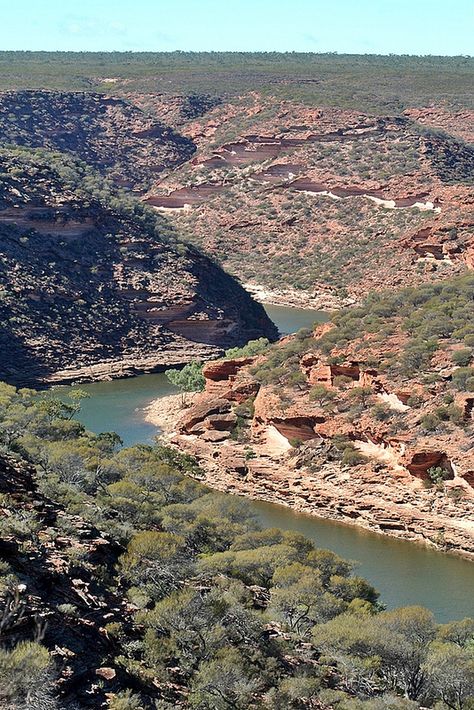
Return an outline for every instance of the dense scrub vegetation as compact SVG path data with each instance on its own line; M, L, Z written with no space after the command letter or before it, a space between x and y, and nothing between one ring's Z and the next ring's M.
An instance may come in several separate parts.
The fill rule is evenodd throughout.
M320 339L319 344L328 353L335 348L344 348L348 343L360 340L357 350L362 358L376 343L380 345L400 330L403 335L403 347L398 349L386 348L381 351L382 362L378 365L404 376L414 376L428 370L432 356L440 349L451 351L452 364L464 366L454 371L452 380L455 387L474 391L474 368L470 367L473 355L474 335L474 325L472 317L474 297L474 276L469 273L461 277L437 283L418 286L394 292L375 293L370 295L361 306L343 310L333 316L335 327Z
M210 491L196 480L201 474L192 459L160 446L138 446L122 450L116 434L91 435L74 419L82 394L79 390L68 402L3 385L0 390L1 492L1 554L0 697L9 708L79 707L146 708L194 707L203 710L269 708L411 709L421 705L458 710L471 707L474 699L474 620L437 625L429 611L416 607L384 612L375 589L352 572L352 565L328 551L320 550L300 534L261 528L243 501ZM83 651L81 658L67 650L72 640L88 633L99 608L111 618L100 633L109 639ZM99 564L79 534L87 525L101 531L102 546L109 539L115 554ZM37 554L44 570L52 550L63 550L55 565L55 591L48 594L35 577ZM91 583L78 588L94 590L94 605L84 593L66 601L57 595L66 577L78 581L87 573ZM28 466L34 481L31 491L20 487L22 468ZM69 660L65 670L58 662L58 645ZM97 664L106 675L97 682Z
M162 53L95 53L1 52L0 57L0 87L4 89L37 88L88 90L92 87L105 91L166 91L169 86L172 93L242 94L252 89L283 98L384 113L397 113L407 106L428 105L442 101L459 106L472 106L472 80L474 60L468 57L434 57L318 54L306 53L202 53L184 52Z

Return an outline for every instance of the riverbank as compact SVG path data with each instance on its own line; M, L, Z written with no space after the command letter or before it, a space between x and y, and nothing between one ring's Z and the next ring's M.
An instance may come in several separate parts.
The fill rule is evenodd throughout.
M159 427L166 442L196 457L204 473L204 482L216 490L289 507L294 511L349 525L387 536L424 544L437 550L455 553L474 561L474 522L464 518L458 519L448 516L435 491L412 485L403 474L394 475L385 481L369 479L365 472L347 471L335 465L324 467L320 472L307 471L295 465L288 453L288 444L283 440L252 444L251 450L247 444L228 439L217 443L204 440L201 436L180 434L179 422L191 408L202 402L202 392L188 396L187 407L183 408L181 395L169 395L152 402L145 410L144 417L147 422Z
M250 293L255 300L265 305L293 308L309 309L323 311L335 311L347 306L354 305L356 301L350 297L343 297L339 296L328 288L321 288L312 292L289 288L285 289L272 289L262 285L250 283L246 283L242 285L246 291Z

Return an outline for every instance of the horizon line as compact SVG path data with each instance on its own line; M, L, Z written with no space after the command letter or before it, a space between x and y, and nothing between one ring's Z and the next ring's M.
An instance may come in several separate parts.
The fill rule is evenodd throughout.
M307 55L316 56L361 57L396 57L411 58L474 59L474 54L417 54L403 53L345 52L333 51L317 52L301 50L189 50L185 49L163 50L156 49L136 50L122 50L118 49L108 50L73 49L69 50L34 49L12 49L4 50L0 49L0 55L13 53L34 54L123 54L133 55L146 54L206 54L273 55Z

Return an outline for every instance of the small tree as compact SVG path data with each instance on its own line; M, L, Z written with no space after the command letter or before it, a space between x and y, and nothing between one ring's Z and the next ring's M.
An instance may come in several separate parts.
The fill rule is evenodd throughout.
M186 402L186 393L203 391L205 386L205 379L202 373L202 363L195 361L187 364L181 369L170 369L165 372L166 376L170 382L181 390L182 396L182 406L185 406Z
M371 388L366 386L358 386L350 390L349 395L353 400L359 403L364 407L366 406L368 397L372 394Z
M49 395L40 401L38 405L39 409L43 411L51 422L55 419L71 420L81 409L81 401L90 397L88 393L81 389L73 389L67 395L69 402L57 397Z

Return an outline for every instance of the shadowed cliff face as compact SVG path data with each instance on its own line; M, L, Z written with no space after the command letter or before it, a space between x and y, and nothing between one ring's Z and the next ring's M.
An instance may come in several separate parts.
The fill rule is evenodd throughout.
M42 148L72 153L115 181L118 185L135 189L144 188L164 170L179 165L191 157L196 149L193 141L179 134L156 117L152 117L133 104L120 99L93 93L69 92L25 91L0 94L0 123L1 143L6 144Z
M2 151L0 159L5 177L0 194L0 275L2 294L0 313L2 319L0 377L12 383L35 383L81 379L98 379L150 371L200 358L216 357L223 349L262 335L274 339L278 333L261 306L255 303L236 281L194 248L179 244L164 220L137 208L137 203L115 193L84 165L55 154L26 150Z

